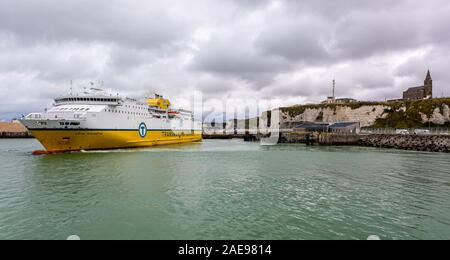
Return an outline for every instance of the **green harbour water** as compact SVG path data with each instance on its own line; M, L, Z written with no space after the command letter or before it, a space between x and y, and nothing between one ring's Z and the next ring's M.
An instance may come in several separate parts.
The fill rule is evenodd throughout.
M298 145L261 146L257 143L246 143L240 140L206 140L201 143L134 150L100 151L38 156L31 155L32 150L43 149L36 140L30 139L0 140L0 239L65 239L71 235L77 235L83 239L334 239L365 239L372 234L384 239L450 239L450 155L357 147L309 147Z

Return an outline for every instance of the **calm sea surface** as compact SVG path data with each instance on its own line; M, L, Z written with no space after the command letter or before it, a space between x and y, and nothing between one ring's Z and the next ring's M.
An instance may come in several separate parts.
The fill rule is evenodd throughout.
M206 140L202 143L140 150L123 150L103 152L91 152L38 156L31 155L31 151L43 148L34 140L0 140L0 239L65 239L71 235L77 235L84 239L365 239L370 235L376 235L384 239L450 239L450 155L352 147L311 148L298 145L262 146L237 140L212 141Z

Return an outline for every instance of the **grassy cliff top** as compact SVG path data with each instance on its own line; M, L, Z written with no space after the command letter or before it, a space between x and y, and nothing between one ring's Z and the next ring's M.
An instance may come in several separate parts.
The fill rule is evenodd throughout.
M439 98L427 100L407 101L376 102L357 102L338 104L318 104L298 105L290 107L286 107L280 108L283 113L288 113L290 117L295 117L304 113L308 109L335 109L339 107L349 107L352 109L357 109L366 106L385 106L388 110L395 111L399 110L400 108L405 107L409 110L413 110L416 112L421 112L427 115L431 115L433 113L434 109L438 107L441 108L443 104L450 105L450 97L448 98Z

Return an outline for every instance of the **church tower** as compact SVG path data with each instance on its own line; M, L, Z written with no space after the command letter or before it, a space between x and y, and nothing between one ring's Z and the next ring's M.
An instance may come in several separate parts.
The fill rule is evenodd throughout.
M433 96L433 82L430 71L428 70L426 78L424 82L424 90L425 98L432 98Z

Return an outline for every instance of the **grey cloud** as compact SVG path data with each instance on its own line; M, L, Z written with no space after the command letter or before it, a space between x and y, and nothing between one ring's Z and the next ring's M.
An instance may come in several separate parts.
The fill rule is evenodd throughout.
M217 77L213 75L205 75L200 77L200 79L197 84L197 88L201 91L202 91L204 97L208 98L221 97L225 96L229 92L233 91L238 84L233 80L231 79L224 79L220 77Z
M78 85L86 82L102 80L108 88L133 96L140 96L147 92L154 90L176 99L192 89L202 90L206 99L225 96L260 98L278 97L284 100L298 100L319 101L329 94L332 77L337 77L339 95L369 100L400 97L402 90L422 83L427 66L432 70L437 95L443 92L449 95L450 75L447 71L450 58L449 15L450 3L443 0L424 1L414 0L389 1L347 0L334 1L322 0L238 0L222 1L200 0L184 1L168 0L163 2L150 0L110 1L66 0L14 1L0 0L0 115L1 119L17 113L25 113L47 106L53 97L67 91L71 79Z
M118 72L122 72L128 69L132 69L139 66L151 64L155 62L160 58L159 54L153 51L145 49L129 48L125 48L122 46L113 46L110 54L108 62L112 69L114 69Z
M305 77L292 82L287 83L279 82L276 87L272 88L267 88L263 90L265 98L283 98L287 96L301 96L305 97L316 96L324 96L329 94L327 87L330 86L331 82L324 78L317 80L313 79L309 77Z
M322 19L331 21L336 24L339 20L355 13L364 12L379 12L393 9L400 6L407 6L410 4L414 5L418 1L411 3L407 3L411 0L396 0L398 1L384 0L373 1L371 0L336 0L332 1L326 0L304 0L300 1L296 0L284 0L280 1L285 7L285 13L291 16L297 16L306 14L315 16Z
M263 7L273 1L271 0L232 0L233 3L237 5L252 9Z
M0 72L17 72L36 76L49 82L69 81L70 79L95 77L100 71L108 58L108 54L104 45L92 44L82 44L74 42L67 42L33 46L27 47L15 44L15 41L9 41L0 45Z
M392 17L392 14L361 14L356 17L348 18L339 25L336 31L335 43L333 47L338 57L343 58L353 58L351 59L363 58L375 54L382 54L388 51L406 50L412 48L420 46L422 43L421 31L417 27L420 21L413 19L397 17Z
M422 75L427 68L426 66L428 65L426 60L421 56L415 56L410 58L409 58L401 64L397 66L393 72L395 76L402 77L408 77L416 79L421 78L422 78Z
M303 19L301 20L293 20L278 22L268 25L261 33L257 39L255 45L260 48L264 54L269 56L272 55L280 56L288 60L294 61L306 62L310 64L314 64L326 59L330 58L326 48L329 40L327 25L320 22L316 22Z
M106 0L91 1L87 0L67 1L42 0L38 1L18 0L14 1L0 1L0 29L14 33L27 42L72 40L89 41L104 41L120 43L141 48L159 48L166 44L171 43L186 36L186 24L177 17L171 16L162 4L158 5L154 2Z
M262 55L256 51L239 44L234 44L231 40L229 41L221 42L219 41L211 43L198 53L197 54L190 65L190 69L197 71L202 71L220 75L225 75L232 78L245 80L255 84L260 87L270 83L273 74L288 69L292 65L281 58L273 56L266 56Z
M226 38L217 38L209 42L207 46L199 51L194 60L194 67L198 70L248 79L259 78L264 74L265 82L271 83L278 73L314 66L331 66L339 62L347 62L384 54L417 49L436 42L431 36L437 33L431 33L432 26L424 21L433 22L431 9L424 12L425 4L412 1L397 1L393 3L386 1L282 1L282 8L274 12L267 14L267 20L264 25L255 27L255 31L249 31L247 37L242 37L242 33L239 29L235 34ZM274 56L283 59L275 61ZM339 16L328 15L331 13ZM227 46L222 48L217 46Z
M282 70L286 66L283 60L280 59L260 56L256 54L251 54L245 51L237 50L234 47L230 46L228 47L214 47L201 53L196 57L192 66L193 69L228 74L239 74L246 75L262 73L271 71Z
M421 25L426 32L426 38L430 40L430 44L442 46L446 48L450 48L450 34L447 32L450 27L450 15L449 17L450 9L450 5L447 3L435 4L440 7L429 11L430 15L425 18L427 22L422 22Z

